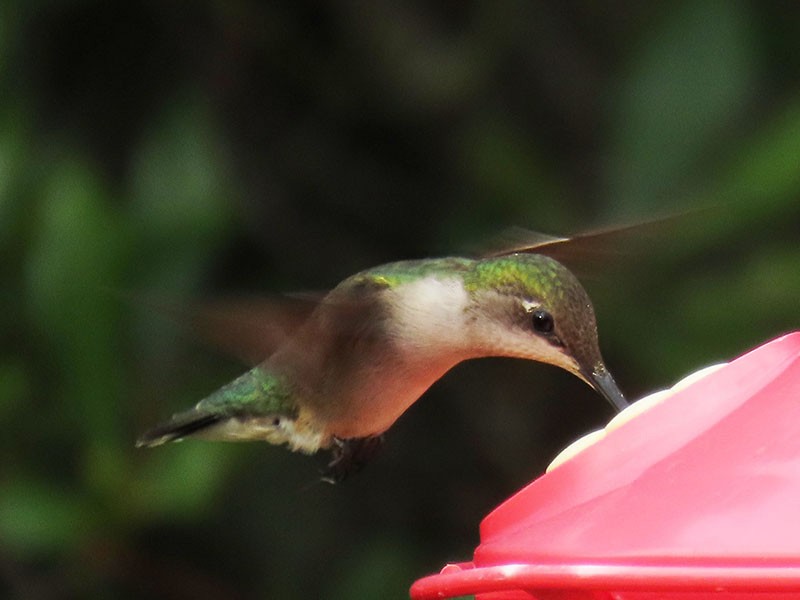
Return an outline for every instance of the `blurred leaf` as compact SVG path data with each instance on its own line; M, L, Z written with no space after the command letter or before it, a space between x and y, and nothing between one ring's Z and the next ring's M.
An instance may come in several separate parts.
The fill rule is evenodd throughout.
M716 171L708 175L702 189L696 192L693 199L695 205L710 207L707 211L700 212L683 222L680 234L670 248L661 252L671 255L674 261L697 261L712 252L720 253L724 248L730 259L745 250L756 251L756 246L771 240L765 239L762 233L789 225L800 217L800 171L797 158L800 154L800 95L794 94L783 109L773 115L750 137L725 152L727 159Z
M134 199L131 218L143 226L141 233L148 237L160 252L165 253L184 269L194 272L228 228L230 223L231 207L236 201L236 189L229 170L225 146L212 121L210 113L199 102L190 100L171 104L149 132L145 135L133 161L132 188ZM141 252L151 252L154 248L144 247Z
M657 206L696 176L700 160L714 138L733 122L754 92L756 76L751 21L745 2L724 0L702 0L695 2L685 2L642 40L643 46L634 56L631 68L619 94L618 123L609 171L610 195L616 206L617 213L642 214L642 209Z
M111 210L106 192L88 165L72 160L65 160L53 167L46 182L38 217L39 229L27 264L28 294L30 308L41 329L57 350L62 379L66 385L63 396L56 397L62 404L59 408L72 416L87 438L106 445L118 443L120 419L119 403L122 379L119 370L119 360L115 352L117 314L114 305L101 290L117 281L123 265L125 231L116 214Z
M566 209L569 205L563 197L563 185L533 140L525 138L507 118L482 115L479 121L464 129L454 151L458 153L456 161L463 179L462 186L466 196L454 212L442 224L440 234L449 246L440 250L446 252L483 241L487 236L495 235L511 223L556 232L570 220ZM539 209L546 198L549 208L545 211Z
M92 517L81 502L80 498L65 490L40 482L20 478L4 485L0 490L0 546L10 549L21 557L38 557L64 551L74 547L91 531Z
M132 484L130 496L124 500L124 505L132 507L133 514L148 515L161 519L184 521L194 519L211 508L213 500L226 476L235 452L230 446L191 441L187 443L176 443L154 451L144 450L140 452L146 460L139 472L139 478Z
M751 216L785 207L796 210L800 193L800 171L798 158L800 154L800 95L794 94L787 106L761 127L748 143L743 143L731 162L730 168L723 173L716 196L721 200L733 201Z

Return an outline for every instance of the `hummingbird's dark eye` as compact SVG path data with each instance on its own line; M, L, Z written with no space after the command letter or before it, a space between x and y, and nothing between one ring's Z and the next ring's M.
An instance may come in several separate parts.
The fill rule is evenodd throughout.
M554 320L552 316L548 311L541 309L537 309L531 314L533 329L537 332L546 335L551 334L554 330Z

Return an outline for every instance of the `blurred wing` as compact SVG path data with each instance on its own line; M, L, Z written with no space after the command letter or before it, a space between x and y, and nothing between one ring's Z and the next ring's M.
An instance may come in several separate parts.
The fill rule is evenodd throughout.
M506 242L504 246L494 245L497 249L485 255L490 257L521 253L531 253L547 255L563 263L577 272L583 271L590 272L601 266L622 261L627 257L634 257L645 245L665 240L667 235L674 233L676 227L688 217L700 212L697 210L620 226L613 226L594 229L568 237L558 237L518 228L511 228L498 238L500 244Z
M156 312L161 313L191 332L192 336L212 347L223 351L242 360L252 366L259 364L275 352L309 317L325 294L302 294L302 297L248 297L244 296L220 298L207 301L172 301L136 296L136 304L143 304Z
M510 227L490 242L486 248L481 254L482 257L495 257L518 253L545 253L546 248L551 248L568 241L572 238L554 236L518 227Z
M170 301L149 296L133 295L131 300L169 318L209 347L220 350L243 361L250 366L258 365L274 354L276 350L298 334L302 325L308 322L317 307L324 302L329 308L319 317L309 334L321 339L308 340L306 348L316 347L321 350L328 344L335 344L343 348L356 343L364 343L374 337L372 329L377 321L373 296L385 286L365 276L359 285L337 290L331 294L327 292L304 292L268 297L242 296L225 297L204 301ZM309 355L308 363L314 362Z

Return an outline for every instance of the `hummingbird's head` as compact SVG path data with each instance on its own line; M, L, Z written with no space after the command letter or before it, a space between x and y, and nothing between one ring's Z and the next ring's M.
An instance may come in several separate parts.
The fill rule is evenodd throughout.
M625 409L627 403L604 364L599 348L595 315L591 302L586 292L575 276L559 262L543 255L520 253L486 259L477 262L466 283L473 300L470 310L471 332L475 348L483 355L519 357L548 363L561 367L582 379L602 395L618 410Z

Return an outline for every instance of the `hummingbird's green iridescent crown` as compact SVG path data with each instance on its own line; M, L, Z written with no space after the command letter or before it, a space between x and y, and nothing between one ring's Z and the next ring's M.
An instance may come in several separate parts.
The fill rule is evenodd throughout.
M465 288L471 292L490 289L507 293L523 294L527 292L547 290L548 295L564 297L567 289L580 285L570 271L553 259L543 255L529 254L512 254L478 261L465 279Z

